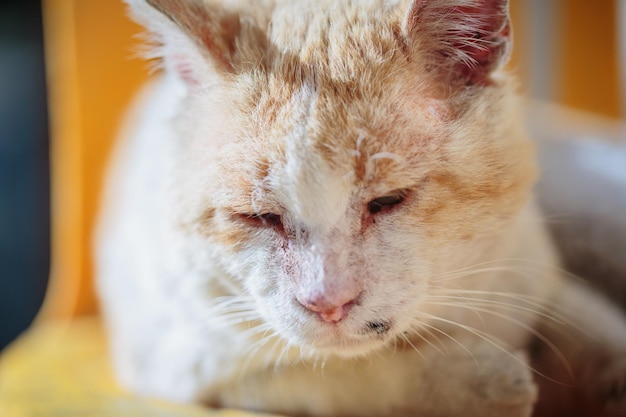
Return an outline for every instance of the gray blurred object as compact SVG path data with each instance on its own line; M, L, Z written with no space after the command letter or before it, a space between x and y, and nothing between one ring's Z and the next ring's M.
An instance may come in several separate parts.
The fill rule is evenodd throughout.
M565 267L568 271L587 280L626 309L626 124L542 103L536 103L531 107L528 119L528 126L539 144L539 157L542 175L537 189L547 222L558 244Z
M29 326L40 306L45 293L49 269L49 169L45 74L44 69L42 24L40 3L36 0L3 0L0 4L0 350Z

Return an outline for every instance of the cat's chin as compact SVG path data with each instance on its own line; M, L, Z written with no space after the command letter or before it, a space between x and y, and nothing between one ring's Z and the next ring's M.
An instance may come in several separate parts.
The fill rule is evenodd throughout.
M313 341L307 338L306 340L299 340L297 344L301 346L316 355L327 356L333 356L345 358L353 358L365 356L376 350L383 348L388 342L390 338L355 336L338 336L334 336L317 338Z
M344 358L356 358L365 356L376 350L382 348L385 344L385 342L380 340L371 340L367 342L359 341L340 341L335 344L330 344L322 346L309 346L314 352L324 356L334 356Z

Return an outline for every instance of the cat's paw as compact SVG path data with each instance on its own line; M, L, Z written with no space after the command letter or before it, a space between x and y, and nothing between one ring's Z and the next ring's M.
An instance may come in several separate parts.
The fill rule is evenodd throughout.
M521 353L511 353L492 345L473 345L465 352L449 355L444 355L429 363L432 368L425 379L431 384L436 383L440 392L429 413L422 413L425 415L477 417L531 417L538 395L538 388L533 380L532 373L525 355Z
M483 408L483 416L498 417L504 416L511 417L526 417L531 415L538 396L538 389L533 379L530 367L528 365L525 355L521 354L510 354L504 353L479 359L479 366L475 381L472 387Z

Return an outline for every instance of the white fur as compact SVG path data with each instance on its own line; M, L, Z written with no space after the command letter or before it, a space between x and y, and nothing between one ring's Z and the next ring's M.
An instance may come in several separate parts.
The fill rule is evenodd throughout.
M338 329L328 329L289 304L286 288L268 292L263 276L270 260L265 251L250 250L244 257L230 258L200 241L189 241L171 224L167 171L172 153L170 129L164 126L172 116L171 92L179 88L174 80L163 79L142 102L146 113L138 118L141 124L120 153L105 220L101 223L99 244L100 288L113 337L116 364L125 385L141 392L184 401L199 399L218 400L222 404L289 411L303 406L312 413L323 414L335 407L356 412L393 407L403 382L394 378L406 368L402 355L381 347L394 342L358 335L363 322L383 318L397 320L397 329L415 328L415 314L434 314L444 320L485 330L512 349L522 347L530 335L493 314L469 314L463 309L427 307L428 291L426 277L446 272L435 266L427 240L396 231L392 239L415 255L389 253L384 273L390 277L368 280L360 275L364 265L349 262L350 241L344 240L351 210L342 198L342 178L324 171L324 165L312 166L305 176L337 186L316 191L309 182L295 182L304 189L303 200L329 199L326 205L315 204L317 213L299 213L313 224L330 219L337 229L330 233L327 227L313 228L311 247L296 241L294 251L306 275L337 284L336 279L358 280L354 285L367 285L368 293L375 294ZM469 288L476 291L519 292L542 299L556 282L556 275L548 269L555 263L534 211L529 207L515 228L497 240L486 243L491 249L485 252L478 242L439 255L448 270L473 265L507 266L500 259L534 259L529 269L542 272L542 281L530 279L514 269L505 277L497 270L448 282L451 289ZM262 298L242 296L240 309L248 315L252 327L258 321L262 331L245 336L245 331L228 325L228 319L219 320L219 309L211 310L220 297L241 293L241 288L232 288L232 279L223 279L220 275L248 276L239 284L252 294L262 294ZM351 359L345 364L356 379L348 383L328 376L333 359L330 353L357 358L375 349L379 352L365 360ZM316 400L309 389L295 393L298 378L319 378L334 401ZM257 386L242 375L253 375L265 368L281 369L285 366L286 380L277 375ZM394 281L394 265L409 263L416 281L402 283ZM450 334L459 333L450 324L424 319L425 326L434 326ZM376 396L365 388L365 380L373 378L390 382L376 386ZM270 340L255 355L248 355L259 336ZM380 257L378 248L363 248L362 260ZM190 252L202 267L185 264ZM295 167L291 181L299 176L306 166ZM438 355L425 345L423 355ZM299 189L291 189L287 195L296 196ZM331 270L326 261L335 258ZM529 327L537 319L529 316ZM298 364L300 354L304 354L304 362ZM486 255L475 256L477 248ZM334 392L341 392L341 398L335 398ZM379 405L378 398L388 399Z
M397 137L377 137L365 129L335 129L355 144L328 157L316 147L322 139L311 125L333 123L313 81L304 82L274 115L281 123L265 126L262 114L239 114L256 82L254 73L241 76L236 83L224 81L210 65L210 61L167 20L139 0L131 0L138 18L165 38L166 72L140 100L114 164L98 240L99 288L112 339L116 368L123 384L139 393L183 401L202 401L209 404L297 414L346 415L529 416L537 394L524 352L541 321L574 321L571 302L580 292L564 290L556 258L532 201L519 208L492 213L490 203L470 201L451 229L430 229L425 221L397 213L377 217L377 225L364 231L362 218L367 202L402 188L434 187L426 178L442 166L441 154L459 162L460 179L487 179L501 163L515 166L518 160L507 152L509 146L527 149L516 121L517 102L513 95L488 91L465 110L465 118L446 123L445 105L432 97L421 99L421 85L411 92L400 82L388 86L390 97L405 97L405 102L392 106L405 118ZM213 240L246 215L275 213L281 216L284 232L271 227L237 226L247 233L230 245ZM336 324L326 323L297 300L317 298L340 306L346 301L356 301L344 319ZM166 62L182 50L204 82L191 86ZM377 164L391 162L395 182L374 182ZM213 238L194 230L210 206ZM365 187L351 169L353 160L366 156ZM610 316L616 327L624 326L611 309L597 308L598 316ZM268 159L266 175L259 180L259 148ZM474 160L484 146L501 159ZM429 189L416 189L417 201L430 205ZM481 229L470 238L461 238L466 225ZM374 144L381 149L367 156L365 146ZM372 112L371 119L384 118L384 113ZM351 106L338 100L337 111ZM548 305L556 299L564 310Z

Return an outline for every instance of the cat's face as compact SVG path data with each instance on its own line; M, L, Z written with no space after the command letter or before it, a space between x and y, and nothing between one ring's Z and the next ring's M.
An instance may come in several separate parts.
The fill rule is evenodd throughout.
M271 47L264 45L263 63L246 67L212 86L192 92L182 105L179 129L186 142L180 146L175 183L180 200L180 209L229 273L232 287L254 298L260 315L276 332L295 345L343 355L361 354L381 345L411 328L428 313L428 295L445 274L480 258L482 252L510 224L526 200L534 176L531 151L518 124L516 103L506 76L487 73L488 79L466 78L465 83L452 83L431 65L432 55L405 43L398 35L402 22L395 13L381 30L330 38L340 53L321 47L305 54L303 46L294 53L276 47L277 36L269 37Z
M358 99L336 97L337 88L305 83L282 93L272 90L277 86L286 89L284 79L244 81L255 88L238 86L238 105L221 104L227 110L221 113L217 105L210 110L232 126L218 148L202 151L202 136L185 157L185 165L200 156L199 165L211 165L210 173L201 168L190 175L206 172L207 187L186 190L186 194L204 194L200 228L207 241L219 248L220 258L244 292L255 296L263 318L293 343L351 355L381 344L415 324L412 320L425 310L430 289L445 272L462 267L478 257L485 246L507 226L525 200L533 176L529 150L511 113L514 103L495 86L478 99L467 98L463 106L452 106L447 101L425 96L423 91L406 91L407 78L396 75L387 83L381 83L377 91L353 91ZM201 183L199 178L180 180L191 185ZM271 100L281 94L279 104Z

